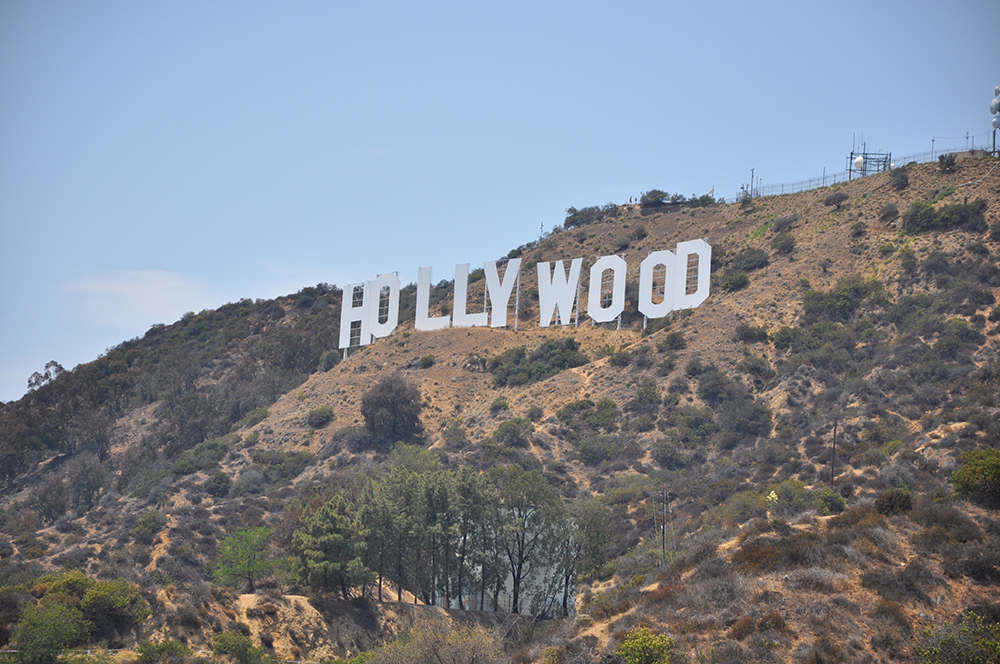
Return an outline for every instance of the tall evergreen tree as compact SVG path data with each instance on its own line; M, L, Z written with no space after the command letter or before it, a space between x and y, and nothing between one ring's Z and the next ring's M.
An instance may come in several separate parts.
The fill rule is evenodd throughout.
M366 532L353 512L352 506L341 497L337 495L318 509L303 516L303 526L292 535L292 548L294 553L293 568L298 576L316 590L327 591L339 586L344 600L350 597L349 587L369 581L372 575L363 562Z

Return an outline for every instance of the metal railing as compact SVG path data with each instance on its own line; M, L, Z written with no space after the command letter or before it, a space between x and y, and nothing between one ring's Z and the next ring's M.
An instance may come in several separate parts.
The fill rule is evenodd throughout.
M797 193L825 187L852 179L861 179L858 174L845 171L841 173L830 174L790 183L754 187L752 194L755 197ZM942 154L954 154L960 157L967 156L989 156L991 151L978 149L972 150L967 147L956 147L952 148L939 149L893 158L896 167L911 163L926 163L936 161ZM737 193L734 200L739 201L745 192L741 191Z

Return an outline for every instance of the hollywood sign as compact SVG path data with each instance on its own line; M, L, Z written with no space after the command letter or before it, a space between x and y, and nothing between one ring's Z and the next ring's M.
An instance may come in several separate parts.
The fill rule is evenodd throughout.
M677 243L675 252L664 250L652 252L641 262L637 308L648 319L662 318L675 311L697 307L705 301L709 294L711 247L704 239ZM429 316L429 300L432 272L430 267L419 268L417 281L415 329L422 331L442 330L451 327L507 327L509 303L517 285L519 294L521 258L510 259L501 279L496 261L483 262L488 310L471 313L467 312L469 263L455 266L453 315ZM341 316L339 347L345 349L353 345L367 345L375 339L390 336L398 325L400 282L397 273L385 273L368 282L345 287ZM567 274L563 260L537 263L539 327L548 327L554 319L561 325L570 325L573 309L578 309L581 285L582 257L571 260ZM587 315L597 323L612 322L624 311L627 262L619 256L601 256L590 269L587 308Z

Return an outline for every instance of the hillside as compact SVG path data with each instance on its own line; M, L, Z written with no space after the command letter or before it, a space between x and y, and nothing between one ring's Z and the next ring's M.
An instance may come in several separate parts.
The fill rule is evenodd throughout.
M26 611L77 570L98 581L128 580L151 609L77 639L119 648L165 639L211 650L213 635L242 632L266 653L291 660L350 657L425 623L503 625L508 656L518 662L605 662L637 626L675 638L674 652L709 661L917 661L922 630L948 626L974 609L987 623L1000 621L1000 530L993 488L956 495L950 475L970 461L963 453L1000 447L1000 175L995 159L966 159L945 173L936 165L916 165L819 190L721 205L702 198L680 205L606 206L568 217L565 229L510 252L523 260L518 330L477 328L424 332L413 330L414 286L401 292L402 323L393 336L338 358L340 289L323 283L278 300L234 303L159 327L70 372L51 365L22 400L0 407L0 642L13 638ZM534 263L584 257L584 275L599 256L622 254L629 265L623 323L539 328ZM635 309L639 262L649 253L700 237L712 245L712 296L699 308L645 323ZM340 553L369 572L337 570L337 583L315 580L302 555L313 520L326 506L359 547ZM239 533L267 529L266 556L283 564L236 581L212 574ZM421 427L384 434L362 410L374 394L400 419L416 404ZM540 540L527 557L522 587L505 581L513 566L504 539L510 531ZM452 311L451 285L443 282L431 290L432 314ZM484 280L472 277L469 310L483 308ZM512 593L527 617L511 630ZM530 493L519 524L508 520ZM405 385L419 390L414 404L406 401Z

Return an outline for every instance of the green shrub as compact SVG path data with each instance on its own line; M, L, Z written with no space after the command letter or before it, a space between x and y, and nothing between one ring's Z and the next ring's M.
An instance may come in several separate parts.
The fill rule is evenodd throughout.
M795 240L793 236L790 232L786 231L779 234L772 239L770 245L778 254L791 254L795 248Z
M732 274L740 272L748 272L765 267L769 264L769 257L766 251L756 248L748 248L734 255L729 264L727 270L727 274Z
M427 355L420 358L419 363L419 367L422 369L426 369L432 367L435 363L436 359L434 355Z
M786 326L783 326L770 335L770 339L776 349L781 350L788 349L800 334L800 330Z
M653 189L642 194L640 198L640 206L645 209L658 208L665 204L670 198L668 193L657 189Z
M624 350L619 350L614 352L613 352L609 358L609 362L612 366L621 368L626 367L630 364L632 357L631 352Z
M621 644L616 651L617 656L627 664L664 664L669 662L669 654L674 645L674 639L667 636L654 634L648 627L642 626L632 630L626 634Z
M960 458L958 467L949 478L955 489L956 495L969 498L986 506L995 506L1000 505L1000 450L994 449L983 449L963 453Z
M890 516L907 512L911 510L913 503L912 494L908 491L898 488L890 488L883 491L876 497L875 506L878 512L885 515Z
M91 626L86 620L80 610L58 601L44 601L27 607L22 613L13 639L18 651L18 660L26 664L56 664L62 650L82 642L87 638Z
M946 153L938 156L938 163L939 167L942 172L949 173L954 171L957 161L956 155L952 153Z
M544 414L543 410L540 406L536 405L531 405L526 414L527 418L533 422L536 422L542 418Z
M857 309L868 304L881 301L884 296L884 288L878 279L865 279L859 275L855 274L840 278L834 288L825 293L813 290L806 291L803 297L803 305L806 317L812 320L849 321Z
M234 433L221 437L205 441L199 444L192 449L184 451L173 464L171 471L174 475L186 475L210 468L219 463L228 452L232 443L239 439Z
M692 377L698 376L706 370L705 366L698 357L694 357L689 361L685 367L685 372L687 376Z
M746 288L749 284L749 276L744 272L737 272L724 278L721 284L721 288L726 291L733 292Z
M686 341L683 333L679 331L675 331L664 336L657 344L657 350L660 352L666 352L683 349L687 346Z
M489 408L491 415L495 416L501 412L509 410L509 404L507 399L502 396L497 396L492 402Z
M840 493L829 487L823 487L811 493L811 498L820 516L827 516L843 512L846 507L846 503L843 497Z
M262 648L254 647L249 637L234 631L228 631L213 636L213 653L217 655L228 655L233 657L238 664L260 664L264 659Z
M753 326L749 324L743 323L736 327L735 331L737 340L744 343L763 343L768 341L769 335L767 326Z
M341 360L342 356L341 351L335 350L329 350L324 352L321 356L317 367L319 372L327 372L338 364Z
M153 643L148 641L143 641L138 647L139 660L145 664L157 664L163 662L183 660L190 656L191 650L186 646L181 643L174 641L165 641L157 643Z
M913 646L913 650L921 664L955 663L970 664L985 664L1000 661L1000 623L987 623L974 612L969 612L961 622L922 632Z
M492 435L491 439L494 444L501 446L525 448L529 446L529 436L534 430L534 426L531 421L523 418L516 418L501 423Z
M515 347L489 360L487 369L494 374L494 387L515 386L541 381L557 374L566 369L586 364L589 360L579 349L579 345L573 337L563 339L548 340L529 354L524 346Z
M147 545L151 544L154 538L163 528L167 522L167 517L156 510L149 510L140 518L138 523L131 533L136 542Z
M285 452L274 450L252 450L251 455L252 462L251 471L259 472L267 484L275 484L287 480L293 479L299 475L313 462L315 457L307 452Z
M920 233L933 230L941 230L960 229L969 232L981 233L987 231L987 223L985 219L987 204L984 199L980 198L970 203L948 205L936 210L930 203L923 201L917 201L913 203L903 216L903 229L910 233Z
M619 435L597 435L584 437L577 445L577 458L587 465L592 466L597 465L605 461L612 461L620 458L633 451L634 445L631 440Z
M141 596L135 586L122 579L107 581L99 581L93 584L80 602L80 607L88 619L93 622L95 636L109 638L118 630L129 628L148 618L152 614L149 605Z
M263 406L255 408L245 415L243 418L233 425L233 431L243 428L247 428L252 427L259 423L268 417L269 413L269 409Z
M310 427L315 429L323 427L331 421L333 417L333 407L327 404L325 404L309 411L307 415L307 422Z
M203 484L202 487L205 492L215 497L220 498L225 497L228 493L232 484L232 481L229 475L220 470L207 479Z

